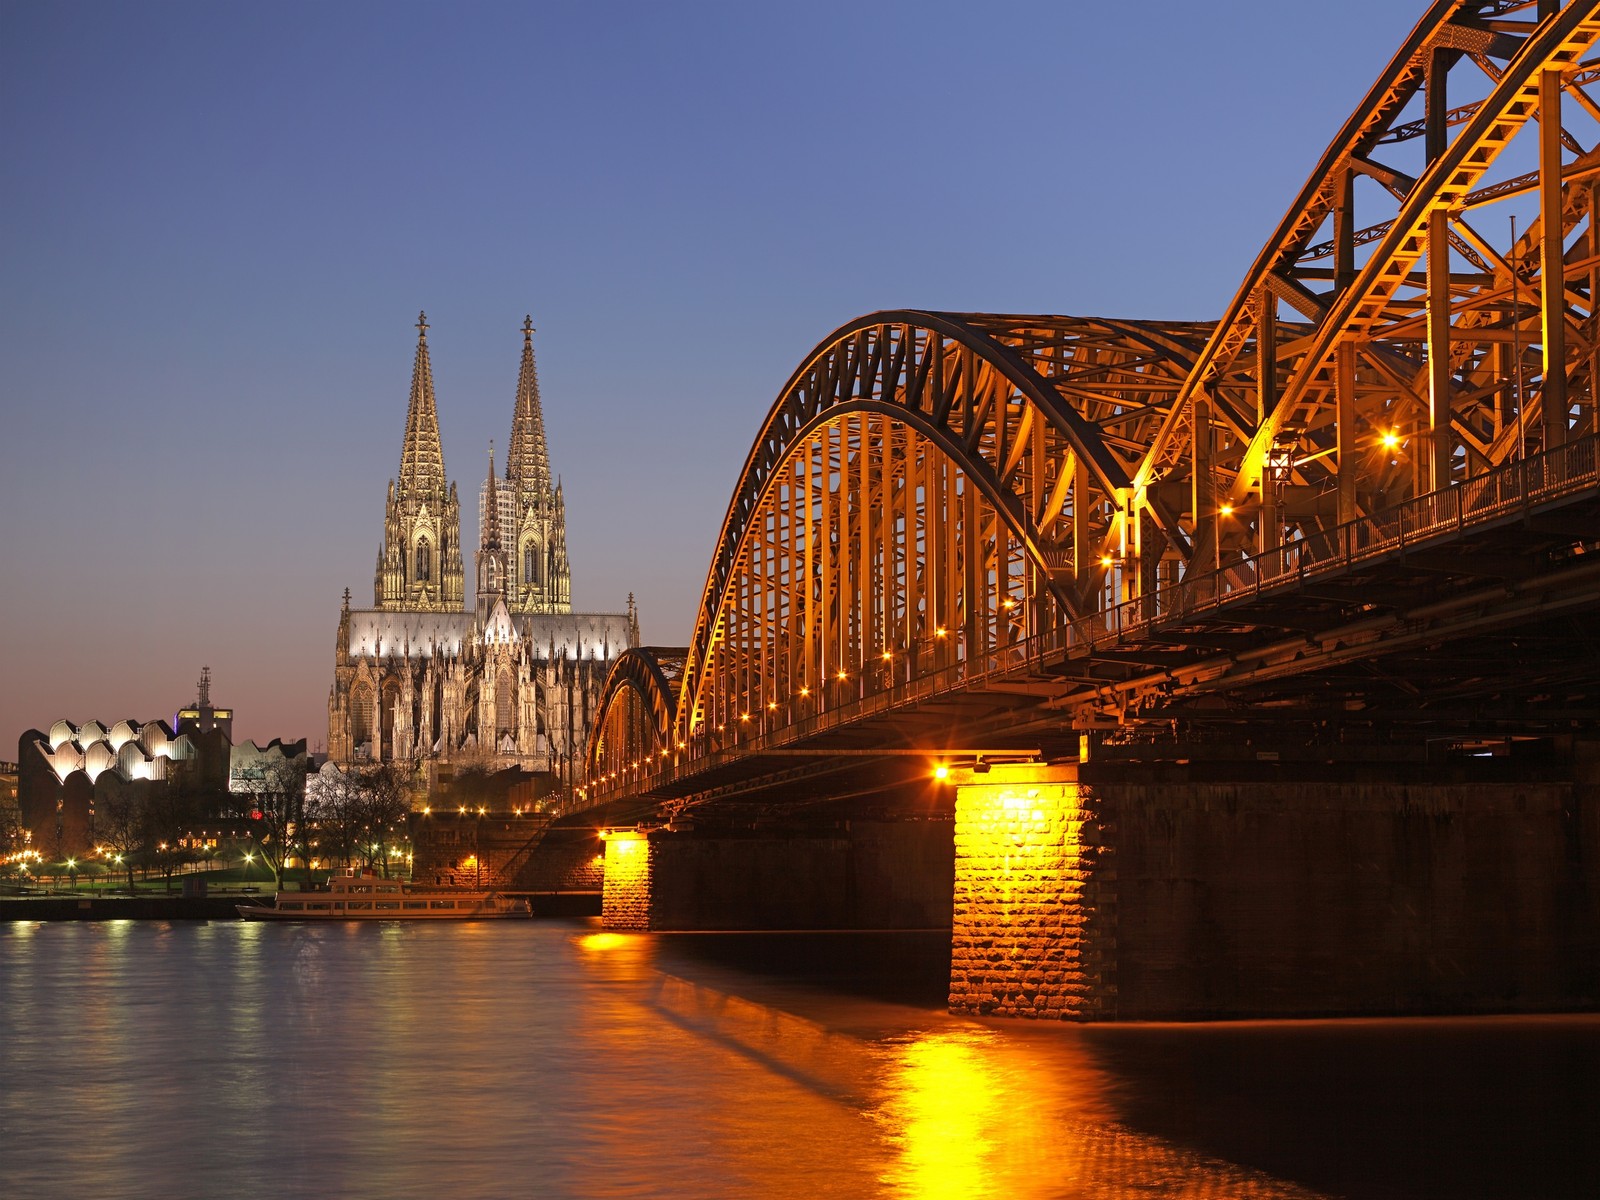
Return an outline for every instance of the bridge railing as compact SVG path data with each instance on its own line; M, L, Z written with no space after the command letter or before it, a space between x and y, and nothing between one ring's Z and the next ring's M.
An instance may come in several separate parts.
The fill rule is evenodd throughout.
M1121 633L1138 632L1150 624L1193 614L1240 597L1420 547L1425 542L1447 538L1465 530L1600 485L1600 436L1588 436L1435 492L1423 495L1330 529L1298 534L1279 547L1224 563L1220 570L1186 576L1182 581L1108 609L1112 623Z
M686 773L701 773L757 753L772 752L889 711L1018 674L1042 671L1076 653L1142 637L1158 626L1187 619L1233 602L1453 537L1463 531L1600 485L1600 436L1581 438L1462 482L1326 530L1313 531L1267 551L1236 560L1094 613L895 683L768 731L732 732L720 746L703 741L667 758L654 758L570 799L566 810L575 811L620 796L650 791Z

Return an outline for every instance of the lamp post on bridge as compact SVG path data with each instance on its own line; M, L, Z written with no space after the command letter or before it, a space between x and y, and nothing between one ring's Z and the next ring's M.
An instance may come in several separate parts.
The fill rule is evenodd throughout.
M1298 429L1285 427L1276 433L1267 460L1267 472L1272 485L1271 519L1272 523L1271 536L1278 553L1278 568L1280 572L1287 569L1287 546L1286 531L1288 527L1286 508L1287 493L1297 462L1297 453L1300 434Z

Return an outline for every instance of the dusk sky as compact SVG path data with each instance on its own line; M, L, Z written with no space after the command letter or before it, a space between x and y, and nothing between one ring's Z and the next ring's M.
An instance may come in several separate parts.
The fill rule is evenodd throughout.
M209 664L215 702L236 708L235 739L303 738L323 746L340 592L370 606L386 486L398 468L418 310L427 310L446 468L461 490L464 547L476 546L476 501L491 438L502 455L510 427L524 313L533 316L552 466L565 483L574 608L621 612L635 593L646 643L685 644L723 512L752 439L789 372L831 330L864 312L895 307L1184 319L1217 318L1317 158L1424 8L1395 0L1111 4L55 3L4 0L0 24L0 759L14 759L19 734L61 719L171 718Z

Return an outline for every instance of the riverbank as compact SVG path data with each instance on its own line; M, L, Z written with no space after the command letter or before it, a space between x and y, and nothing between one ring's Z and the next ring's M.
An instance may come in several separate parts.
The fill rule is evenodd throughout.
M46 921L148 919L167 920L210 920L239 918L235 906L248 898L243 895L174 895L55 895L0 898L0 921Z
M235 905L257 898L245 893L198 895L167 894L101 895L67 894L40 896L0 897L0 921L191 920L239 920ZM527 894L535 917L569 917L598 916L601 910L599 892L565 892Z

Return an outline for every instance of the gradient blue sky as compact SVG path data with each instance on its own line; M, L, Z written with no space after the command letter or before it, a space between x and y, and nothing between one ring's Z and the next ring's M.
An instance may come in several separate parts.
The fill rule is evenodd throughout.
M3 0L0 25L0 758L11 758L20 732L58 720L170 717L209 663L217 702L236 707L236 737L324 739L339 593L369 605L386 486L398 464L418 308L428 311L446 468L462 489L464 541L472 546L487 443L509 435L523 313L533 314L552 464L565 480L575 607L618 612L635 592L647 642L685 643L722 513L751 440L793 366L832 329L863 312L893 307L1203 319L1216 317L1322 150L1424 8L1393 0L980 4L41 3Z

